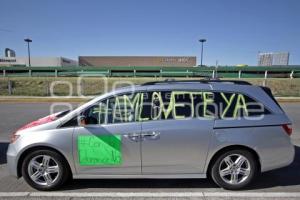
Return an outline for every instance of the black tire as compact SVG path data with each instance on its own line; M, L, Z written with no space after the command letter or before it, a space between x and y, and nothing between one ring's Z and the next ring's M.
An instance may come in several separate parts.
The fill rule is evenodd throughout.
M54 151L48 150L38 150L31 152L27 155L25 157L22 164L22 175L25 180L29 185L38 190L44 191L48 191L57 189L61 186L68 180L70 176L70 172L65 160L61 155ZM53 184L49 185L41 185L34 182L30 177L28 170L28 166L31 160L32 159L37 156L41 156L39 155L45 155L49 156L54 159L58 166L60 172L57 177Z
M258 161L254 155L250 151L244 150L231 150L226 152L225 152L218 156L215 160L213 164L211 169L210 174L214 182L219 186L225 189L232 190L238 190L246 187L250 185L250 184L256 177L259 172ZM248 176L243 182L235 184L231 184L224 181L221 177L219 170L220 165L223 159L230 155L235 155L233 154L238 154L243 156L249 161L250 165L250 172Z

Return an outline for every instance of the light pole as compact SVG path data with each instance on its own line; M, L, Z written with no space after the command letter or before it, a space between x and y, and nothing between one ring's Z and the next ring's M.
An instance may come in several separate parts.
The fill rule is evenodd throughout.
M28 38L24 39L25 42L27 42L28 54L29 68L31 66L30 57L30 44L28 43L32 42L32 40Z
M203 57L203 43L206 42L206 39L200 39L199 42L201 42L201 68L203 65L202 66Z

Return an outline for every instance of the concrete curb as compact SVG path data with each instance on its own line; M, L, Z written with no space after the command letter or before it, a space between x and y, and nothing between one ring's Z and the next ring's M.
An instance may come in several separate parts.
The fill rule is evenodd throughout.
M287 102L285 103L294 102L300 102L300 97L275 97L275 99L279 102L284 103Z

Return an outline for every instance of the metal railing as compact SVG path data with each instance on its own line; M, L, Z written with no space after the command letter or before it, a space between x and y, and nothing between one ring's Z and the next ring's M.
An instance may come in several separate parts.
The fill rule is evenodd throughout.
M117 66L115 67L0 67L0 76L5 77L71 77L86 76L95 77L99 76L114 77L202 77L225 78L296 78L300 78L300 66L266 67L232 67L228 66L215 68L216 67L155 67L157 66L149 67L140 67L136 66L128 67Z

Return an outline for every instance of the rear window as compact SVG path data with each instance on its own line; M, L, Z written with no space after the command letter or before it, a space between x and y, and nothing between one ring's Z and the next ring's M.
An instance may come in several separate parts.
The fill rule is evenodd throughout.
M261 86L261 87L268 96L276 103L279 108L283 111L283 110L280 105L275 98L272 93L271 89L270 88Z

